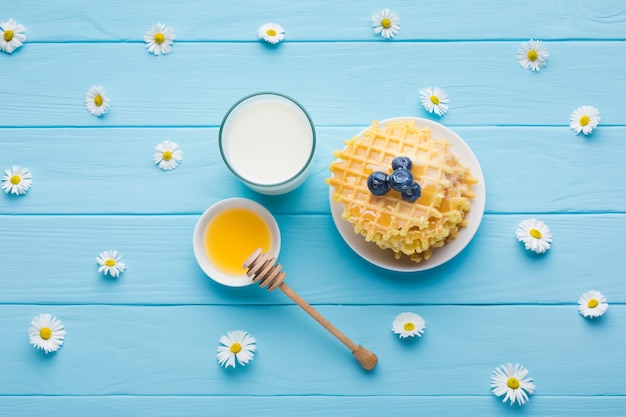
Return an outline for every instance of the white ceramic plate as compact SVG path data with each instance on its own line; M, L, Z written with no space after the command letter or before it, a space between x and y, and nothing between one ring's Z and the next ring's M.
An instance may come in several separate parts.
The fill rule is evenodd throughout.
M398 117L381 121L378 125L384 125L390 121L412 119L416 121L418 127L430 128L434 139L445 138L451 145L451 149L463 164L469 168L473 176L478 179L478 183L473 186L475 197L472 201L471 209L467 216L468 225L460 230L457 237L439 248L435 248L431 256L428 260L417 263L411 261L406 257L395 259L393 251L380 249L375 243L366 241L363 236L354 232L352 225L341 217L343 210L342 205L333 200L334 188L329 186L329 197L331 213L336 226L341 236L351 249L364 259L375 265L385 269L403 272L412 272L428 270L443 264L456 256L467 246L474 236L481 222L484 212L486 196L485 182L479 162L470 148L458 135L448 128L431 120L414 117ZM367 128L359 132L360 137Z

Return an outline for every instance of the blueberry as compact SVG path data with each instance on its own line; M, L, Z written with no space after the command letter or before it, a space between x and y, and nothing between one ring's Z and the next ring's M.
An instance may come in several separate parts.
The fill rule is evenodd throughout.
M381 196L389 192L391 188L388 175L384 173L379 171L375 171L368 177L367 184L369 189L371 193L377 196Z
M389 182L392 188L397 191L401 192L406 190L412 186L414 180L412 173L408 169L404 168L395 169L389 177Z
M413 182L411 186L407 189L403 191L402 192L402 198L406 201L412 202L417 200L421 195L421 189L420 185L416 182Z
M410 158L403 156L397 156L399 157L395 157L392 161L392 169L405 168L409 170L411 170L412 166L412 162Z

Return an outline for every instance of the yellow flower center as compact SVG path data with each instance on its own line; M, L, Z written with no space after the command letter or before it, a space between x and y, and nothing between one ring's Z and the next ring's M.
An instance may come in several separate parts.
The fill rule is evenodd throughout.
M12 177L11 175L10 182L11 184L16 185L20 183L21 181L21 179L19 175L13 175Z
M111 267L115 266L116 263L114 259L108 259L103 263L107 266Z
M40 329L40 336L42 339L47 340L52 336L52 330L48 327L44 327Z
M14 32L11 30L5 30L3 36L4 40L8 42L11 41L14 35Z
M166 161L168 161L172 159L172 152L170 151L165 151L163 154L162 159Z
M590 120L590 117L586 115L585 115L580 118L579 122L581 126L585 126L589 124Z
M384 28L388 28L387 29L391 27L391 20L388 18L383 18L381 22L381 24Z
M276 30L272 29L268 29L266 32L267 35L272 37L277 35L277 34Z
M542 236L541 232L537 229L533 228L534 229L530 229L529 233L533 238L540 239L542 238Z
M520 384L518 379L514 377L510 377L507 382L507 386L512 389L514 390L519 388Z
M438 97L434 95L433 94L430 98L430 101L435 105L439 105L440 103L440 101Z
M594 298L595 299L590 299L587 304L589 308L595 308L599 305L599 301L598 300Z
M101 95L96 95L94 98L94 102L97 107L101 106L103 102L103 99Z
M411 331L415 329L415 324L411 322L406 322L403 327L405 331Z
M538 55L536 51L534 50L529 50L527 54L527 57L529 61L535 61L538 57Z
M163 34L161 33L156 33L153 38L155 43L160 44L162 44L165 40L165 38Z
M239 353L242 349L242 347L240 343L236 342L231 345L230 350L233 354L235 354Z

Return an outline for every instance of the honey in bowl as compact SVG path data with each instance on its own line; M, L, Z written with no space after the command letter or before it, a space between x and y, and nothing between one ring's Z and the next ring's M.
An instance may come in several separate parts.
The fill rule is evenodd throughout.
M259 248L272 257L277 258L280 252L281 244L280 230L275 218L265 207L255 201L244 198L229 198L215 203L204 211L196 223L193 234L193 249L196 260L205 274L213 280L226 286L239 287L253 284L252 278L248 277L243 267L243 263Z
M257 248L261 248L264 252L269 252L272 246L272 238L270 229L264 219L253 211L243 207L234 207L223 211L215 215L208 225L205 234L205 247L208 258L222 272L235 275L246 275L242 264Z

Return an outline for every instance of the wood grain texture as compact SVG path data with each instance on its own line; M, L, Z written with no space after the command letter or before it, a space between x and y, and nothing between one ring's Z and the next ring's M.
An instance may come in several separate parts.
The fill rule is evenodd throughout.
M10 396L0 397L0 407L7 412L6 416L17 417L29 417L39 412L43 408L50 408L45 413L51 417L65 417L69 406L78 415L88 415L94 417L132 417L139 415L162 417L178 415L183 409L187 417L203 417L217 410L222 417L238 417L244 415L253 415L261 417L272 417L278 414L276 410L287 410L297 416L344 415L351 416L401 414L409 412L432 415L458 415L460 409L484 417L511 416L520 415L520 408L505 406L492 396L387 396L383 397L361 396L237 396L236 401L231 397L213 396L84 396L74 397L52 396ZM626 402L623 396L592 397L562 396L538 396L524 407L524 412L540 417L587 417L601 410L603 417L622 417Z
M486 215L476 236L467 248L452 261L432 270L416 273L391 272L369 264L353 252L341 239L330 216L276 215L283 241L279 260L287 274L286 282L311 304L504 304L514 303L575 304L582 293L594 288L608 295L611 303L626 303L626 282L620 279L622 247L605 243L619 240L626 229L626 216L621 214L600 215L551 215L541 217L552 229L555 241L552 249L544 257L529 253L515 237L515 227L526 215ZM2 217L2 260L0 264L0 292L4 303L43 303L178 304L216 304L233 305L291 303L286 297L252 286L241 288L225 287L210 280L197 265L191 248L193 231L198 215L183 216L22 216ZM115 248L123 254L127 269L119 280L104 278L97 270L96 258L101 251ZM587 237L582 245L580 236Z
M506 8L489 0L480 0L459 3L453 0L413 0L381 2L371 0L352 2L329 2L321 0L294 3L265 0L246 0L230 3L187 0L182 4L164 0L153 0L149 4L119 0L87 5L82 0L67 0L50 3L40 0L29 0L4 4L3 14L28 22L29 38L32 42L69 42L73 41L94 42L142 42L143 33L159 20L174 27L178 42L195 41L255 41L257 28L266 22L277 21L286 29L287 41L334 41L338 40L383 41L372 32L369 22L373 13L387 7L397 12L401 19L401 30L396 40L422 40L507 39L524 39L532 37L543 39L623 39L626 27L623 15L626 9L623 3L618 1L601 1L591 4L582 0L544 2L540 0L518 1L509 2Z
M481 396L490 394L489 381L494 368L511 361L524 363L537 385L537 394L548 396L626 395L621 372L606 372L598 379L597 369L622 369L625 352L614 347L623 345L626 331L626 306L613 306L601 320L586 320L578 314L576 306L431 306L409 305L379 306L319 306L319 311L354 340L376 353L380 362L373 371L363 370L343 345L296 306L152 306L70 305L39 305L0 306L0 334L6 342L2 347L0 384L5 395L361 395L424 395ZM228 331L243 327L257 339L258 350L249 366L227 371L218 366L215 356L219 338ZM68 333L64 346L56 355L46 355L29 347L26 328L31 317L41 312L48 312L62 319ZM401 340L390 331L394 316L404 311L413 311L425 318L427 328L422 338ZM602 339L592 350L583 341Z
M626 410L626 282L623 278L623 237L626 232L626 115L622 101L626 93L626 4L619 0L494 2L489 0L294 2L243 0L234 2L113 0L105 2L27 0L2 3L0 22L13 18L26 26L27 43L11 55L0 53L0 172L15 164L31 169L35 182L26 196L0 196L0 417L47 416L79 417L88 416L373 416L407 414L442 416L625 416ZM361 259L341 240L329 211L327 178L333 151L374 120L412 115L437 120L462 136L480 161L487 191L486 212L476 236L462 253L445 265L420 273L388 272ZM228 197L247 197L262 203L276 216L284 240L279 260L287 274L286 283L356 343L371 349L381 361L372 372L365 372L341 344L283 294L254 287L228 288L211 281L196 264L191 245L194 224L207 206ZM220 121L231 105L246 94L271 90L290 95L304 105L316 125L317 145L312 173L302 187L284 196L267 197L250 191L233 177L221 160L217 144ZM511 407L492 395L489 381L493 369L508 362L522 363L538 387L528 405ZM215 357L219 337L233 329L248 330L259 342L255 359L246 368L220 369ZM27 331L32 316L46 312L58 316L68 330L61 351L46 356L29 345ZM527 252L513 234L519 222L531 216L546 221L555 238L551 250L541 257ZM170 56L148 55L141 37L158 21L173 26L177 38ZM522 41L542 39L550 54L547 67L538 73L523 70L515 59ZM428 325L422 338L402 341L390 331L394 317L405 310L421 314ZM591 136L576 136L569 128L570 113L581 104L599 108L602 123ZM440 119L425 112L419 102L420 88L442 86L450 96L450 111ZM605 317L587 320L576 311L579 296L592 288L602 292L611 304ZM152 163L153 148L164 140L176 141L185 154L175 171L163 172ZM386 6L400 15L401 31L388 42L372 33L371 15ZM128 268L117 281L98 274L95 256L107 249L119 249ZM103 85L112 101L110 110L102 119L91 116L84 107L85 94L94 83ZM256 40L257 27L273 20L286 28L286 41L273 47Z
M88 128L33 129L29 128L0 129L4 152L0 152L0 167L9 167L15 164L28 167L34 175L34 183L27 198L14 198L4 195L0 196L0 214L101 214L105 213L134 214L200 214L213 203L225 198L243 196L258 200L275 214L329 214L328 188L324 181L330 174L328 166L333 159L333 150L344 148L343 141L351 138L372 121L352 127L317 127L317 146L310 176L302 187L287 195L267 197L250 191L230 174L219 154L218 128ZM590 137L577 137L566 127L474 127L462 126L451 128L467 142L481 164L487 190L486 211L492 213L545 213L626 212L626 183L621 165L626 158L626 127L602 127ZM154 147L163 140L174 140L183 151L184 157L180 168L170 172L162 172L152 162Z
M626 117L620 107L620 97L626 94L626 78L621 61L611 58L626 54L626 44L614 41L578 42L553 41L547 45L551 54L548 66L538 74L525 70L516 62L520 41L432 43L409 42L363 43L348 42L283 44L271 50L261 43L182 43L168 56L152 56L146 52L143 44L122 43L70 44L63 43L26 45L9 58L3 57L4 71L12 76L3 87L4 93L21 98L2 110L1 126L218 126L229 107L242 97L257 91L278 91L291 96L303 104L317 125L368 125L374 117L382 119L401 115L427 116L419 102L419 89L437 84L448 92L453 109L441 119L447 125L549 125L568 126L571 111L584 104L595 103L602 113L603 125L625 125ZM102 119L91 116L84 107L86 91L94 84L103 85L111 102L111 108Z

